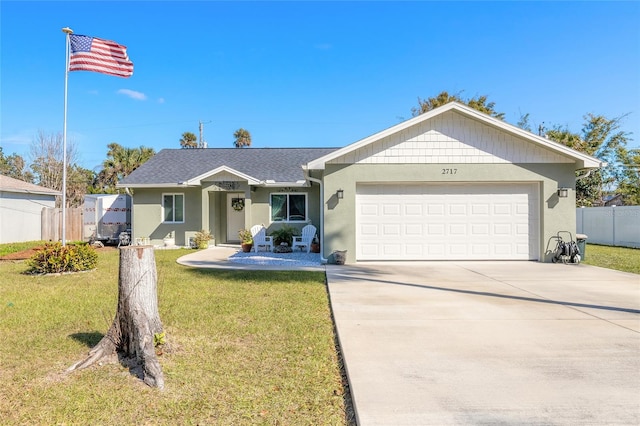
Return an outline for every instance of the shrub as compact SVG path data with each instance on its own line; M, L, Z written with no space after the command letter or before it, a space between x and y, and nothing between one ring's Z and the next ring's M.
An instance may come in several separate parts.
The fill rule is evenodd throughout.
M297 229L293 227L287 225L283 225L282 227L271 232L271 236L273 237L274 243L277 246L284 242L290 247L292 246L293 238L294 235L297 235Z
M203 249L207 248L212 237L212 234L207 230L200 230L195 234L194 239L194 243L197 249Z
M84 271L94 269L97 264L98 255L94 248L85 243L68 244L64 246L57 241L56 243L46 243L43 249L40 250L27 261L29 268L26 272L30 274L40 274Z
M239 231L239 237L242 244L253 244L253 238L251 233L249 229L243 229Z

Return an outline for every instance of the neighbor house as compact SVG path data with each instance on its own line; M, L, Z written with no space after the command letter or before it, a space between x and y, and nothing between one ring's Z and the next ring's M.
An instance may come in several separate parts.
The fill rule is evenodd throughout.
M133 189L133 238L149 237L157 245L170 233L178 244L186 244L199 229L212 230L216 244L237 243L239 229L262 223L269 231L284 224L300 228L309 222L317 227L323 257L329 257L334 250L347 250L347 262L391 260L550 260L558 230L575 232L575 171L601 168L599 160L457 103L449 103L342 148L165 149L160 152L121 182L118 187Z
M56 196L61 196L60 192L6 176L0 174L0 243L6 243L42 240L42 225L41 220L43 208L51 208L55 207Z

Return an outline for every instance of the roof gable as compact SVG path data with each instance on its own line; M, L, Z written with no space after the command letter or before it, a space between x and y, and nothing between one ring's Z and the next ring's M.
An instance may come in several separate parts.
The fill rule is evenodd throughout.
M454 102L425 113L371 136L309 163L309 169L324 169L326 164L358 164L462 163L576 163L576 169L601 167L599 160L547 139L540 137L463 105Z

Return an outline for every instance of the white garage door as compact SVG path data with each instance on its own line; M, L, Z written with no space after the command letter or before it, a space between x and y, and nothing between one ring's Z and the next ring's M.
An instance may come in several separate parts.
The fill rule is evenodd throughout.
M529 183L506 184L502 183L463 183L459 184L396 184L390 185L368 184L358 184L356 199L356 230L357 260L530 260L538 259L538 185Z

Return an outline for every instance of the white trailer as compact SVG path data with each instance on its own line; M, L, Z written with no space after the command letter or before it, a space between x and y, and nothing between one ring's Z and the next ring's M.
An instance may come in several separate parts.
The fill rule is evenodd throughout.
M92 243L99 242L103 244L118 244L129 245L131 236L131 196L124 194L89 194L84 196L83 219L83 234L85 241Z

